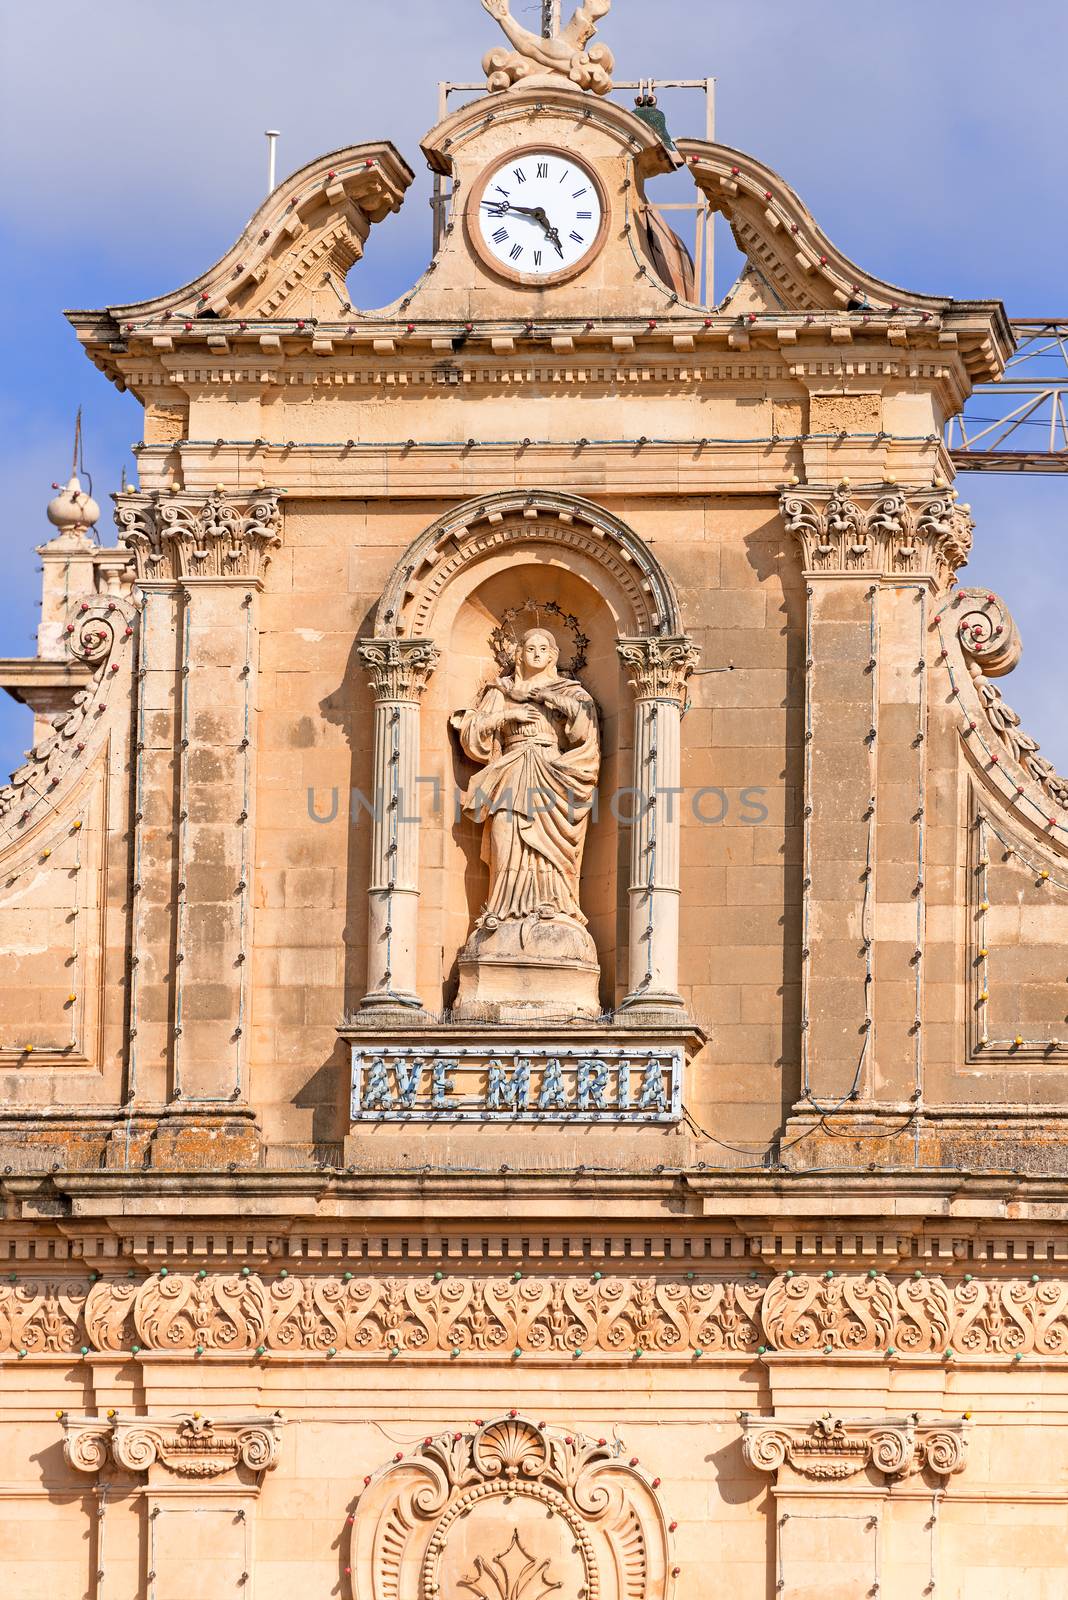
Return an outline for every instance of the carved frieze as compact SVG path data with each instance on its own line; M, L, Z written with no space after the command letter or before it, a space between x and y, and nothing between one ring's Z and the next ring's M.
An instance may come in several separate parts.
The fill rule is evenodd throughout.
M210 1480L233 1471L240 1465L257 1474L277 1464L283 1421L280 1414L225 1420L215 1419L193 1412L166 1419L135 1417L64 1417L64 1452L69 1465L80 1471L97 1473L109 1462L130 1473L146 1472L157 1465L175 1476Z
M901 1478L925 1469L942 1478L963 1471L967 1458L967 1438L964 1422L941 1419L922 1421L916 1413L904 1418L866 1419L841 1419L826 1413L807 1424L760 1418L742 1411L743 1453L748 1464L760 1471L774 1473L787 1466L797 1477L819 1483L840 1483L870 1469L888 1479Z
M100 1353L271 1354L391 1356L438 1360L456 1355L575 1356L576 1351L632 1361L639 1355L662 1359L784 1352L902 1359L954 1355L984 1359L1068 1359L1068 1278L991 1278L785 1273L768 1278L692 1273L649 1275L516 1273L504 1268L481 1273L430 1271L393 1276L341 1271L321 1274L245 1270L155 1273L146 1279L34 1280L0 1284L0 1354L50 1358L75 1355L80 1347Z
M138 580L171 581L204 578L256 581L263 577L273 549L281 543L281 520L277 490L265 489L244 497L216 489L205 497L202 492L182 491L174 493L145 492L125 493L116 497L115 519L123 542L133 551Z
M367 1481L352 1521L350 1566L354 1593L367 1600L404 1595L426 1600L465 1592L487 1600L544 1600L557 1593L583 1600L662 1600L668 1581L668 1529L653 1485L634 1459L624 1461L608 1443L532 1422L515 1411L466 1431L440 1434L408 1454L401 1454Z
M787 528L801 543L805 571L826 574L870 573L888 576L911 574L933 577L943 585L968 558L974 525L969 514L947 490L891 489L858 498L846 482L832 487L808 487L784 492L779 505Z

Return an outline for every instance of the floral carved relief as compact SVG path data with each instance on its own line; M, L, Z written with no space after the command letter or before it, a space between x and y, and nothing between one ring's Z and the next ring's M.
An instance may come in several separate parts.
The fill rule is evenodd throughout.
M350 1561L354 1592L367 1600L403 1595L426 1600L466 1593L488 1600L543 1600L557 1592L581 1600L662 1600L668 1585L667 1526L653 1486L634 1461L624 1462L604 1443L537 1424L513 1411L467 1432L442 1433L368 1478L352 1521Z
M144 1281L31 1279L0 1283L0 1355L53 1356L88 1351L116 1354L170 1352L197 1356L286 1355L425 1358L614 1356L623 1361L796 1352L903 1358L910 1356L1068 1357L1068 1279L960 1277L785 1273L766 1279L635 1277L408 1275L214 1273L156 1273Z

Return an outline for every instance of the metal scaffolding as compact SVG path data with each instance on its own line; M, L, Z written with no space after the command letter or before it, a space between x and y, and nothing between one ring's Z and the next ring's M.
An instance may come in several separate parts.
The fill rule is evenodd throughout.
M999 472L1068 473L1068 319L1014 319L1011 326L1018 345L1001 382L977 386L961 414L947 422L946 443L959 470Z

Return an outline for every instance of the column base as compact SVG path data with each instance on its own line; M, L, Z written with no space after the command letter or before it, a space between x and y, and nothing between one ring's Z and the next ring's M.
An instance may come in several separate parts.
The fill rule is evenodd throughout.
M649 988L632 991L620 1002L617 1008L618 1012L639 1010L685 1012L685 1002L679 994L669 991L662 991Z
M378 989L368 993L360 1000L358 1009L361 1013L389 1011L427 1015L420 997L411 992Z

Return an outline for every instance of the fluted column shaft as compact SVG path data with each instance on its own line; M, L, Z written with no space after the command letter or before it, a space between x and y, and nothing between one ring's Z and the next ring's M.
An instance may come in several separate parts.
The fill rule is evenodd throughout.
M369 675L375 698L373 765L373 824L369 883L368 976L363 1008L396 1007L422 1008L417 992L419 870L418 768L420 744L420 701L440 654L427 640L365 640L358 645L358 656Z
M619 640L617 648L635 693L634 758L629 926L629 984L622 1006L681 1007L683 1003L678 989L681 797L681 720L686 698L686 682L697 660L697 652L687 637L668 639L655 637Z

